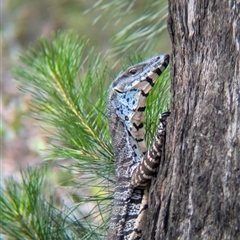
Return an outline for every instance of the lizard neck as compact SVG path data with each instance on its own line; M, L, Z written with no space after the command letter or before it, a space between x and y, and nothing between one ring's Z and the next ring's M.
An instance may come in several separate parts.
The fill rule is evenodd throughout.
M114 155L116 170L116 176L117 180L124 179L126 180L131 178L133 172L136 167L136 163L140 161L146 149L146 145L144 140L139 142L133 137L126 124L122 122L120 118L113 112L109 112L109 124L112 137L112 141L114 149ZM144 139L144 136L141 137ZM140 142L141 148L139 145ZM143 149L143 151L140 150Z

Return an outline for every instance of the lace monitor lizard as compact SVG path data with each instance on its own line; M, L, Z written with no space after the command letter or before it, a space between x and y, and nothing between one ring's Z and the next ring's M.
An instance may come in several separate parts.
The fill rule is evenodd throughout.
M125 240L142 239L142 233L143 225L146 221L146 216L148 205L148 189L151 178L155 175L159 162L165 140L166 119L170 114L170 112L166 112L160 115L160 123L152 147L147 149L144 138L145 132L143 125L147 97L154 84L169 63L169 55L159 55L133 66L118 75L109 88L108 105L107 107L108 117L114 151L116 174L116 184L114 194L114 201L108 236L108 240Z

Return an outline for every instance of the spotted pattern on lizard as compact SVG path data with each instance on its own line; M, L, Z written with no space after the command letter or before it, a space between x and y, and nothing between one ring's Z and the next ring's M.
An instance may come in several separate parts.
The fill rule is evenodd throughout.
M108 106L108 117L114 150L116 174L116 184L114 194L114 200L112 214L110 222L108 240L125 240L142 239L142 233L143 225L146 221L146 216L148 205L148 193L149 183L152 177L156 173L165 140L166 119L170 114L168 111L160 115L160 122L155 139L151 148L147 149L144 138L145 134L143 123L147 97L154 84L169 63L169 55L159 55L129 68L122 73L120 73L112 83L109 89Z

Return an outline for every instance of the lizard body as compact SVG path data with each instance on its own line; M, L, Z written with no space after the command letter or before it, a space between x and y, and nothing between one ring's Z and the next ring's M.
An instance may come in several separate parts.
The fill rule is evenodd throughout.
M144 139L145 133L143 125L147 97L157 79L167 66L169 62L169 55L159 55L129 68L124 72L118 75L112 83L110 87L108 102L108 117L114 150L116 174L116 183L114 195L114 202L110 224L108 239L115 240L125 240L142 239L142 234L143 224L146 220L146 213L148 206L148 185L158 166L165 139L166 118L171 113L167 112L160 116L160 124L154 141L152 147L148 150Z

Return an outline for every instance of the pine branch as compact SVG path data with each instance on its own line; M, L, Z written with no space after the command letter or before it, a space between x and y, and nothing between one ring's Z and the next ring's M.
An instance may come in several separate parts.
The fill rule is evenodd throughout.
M5 180L4 184L1 188L0 203L0 208L1 216L0 220L2 233L6 236L11 236L11 239L79 239L79 237L83 236L86 231L78 219L73 220L72 217L67 209L58 210L53 205L53 197L50 196L49 186L43 177L46 173L47 168L38 168L32 169L28 168L27 170L21 172L21 182L12 178Z
M112 160L112 151L110 145L110 138L107 129L107 122L104 112L106 92L103 82L100 83L98 75L104 77L104 70L105 66L100 62L100 56L95 57L95 62L89 62L89 59L93 58L94 52L90 50L87 57L84 58L85 50L87 44L85 39L80 39L72 33L68 34L64 34L59 33L53 38L52 42L45 39L40 39L35 47L33 47L24 55L20 56L20 59L25 66L24 68L21 67L15 68L15 74L21 82L21 89L26 92L32 94L32 109L35 114L34 117L48 124L46 127L51 128L57 140L64 144L64 146L52 143L60 151L59 147L62 148L63 157L72 156L78 159L88 160L89 159L98 160L103 158L106 161ZM85 71L87 63L89 65L87 71ZM97 93L95 90L97 85L99 89ZM81 70L81 75L78 74Z

